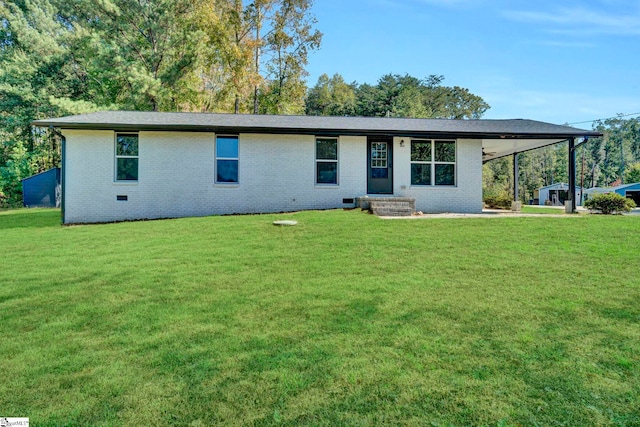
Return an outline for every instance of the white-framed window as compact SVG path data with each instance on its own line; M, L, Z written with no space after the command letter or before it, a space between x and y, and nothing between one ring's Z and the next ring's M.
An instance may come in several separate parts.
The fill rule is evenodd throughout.
M456 186L456 141L452 140L411 140L411 186Z
M116 133L115 138L115 157L116 181L138 181L138 173L139 153L138 148L139 136L135 133Z
M338 138L334 137L316 137L315 145L316 159L316 184L338 184Z
M387 168L388 156L388 147L386 142L376 142L371 144L371 169L382 168Z
M237 135L218 135L216 138L215 154L216 172L216 183L239 183L239 139Z
M388 178L389 171L388 167L389 159L389 151L387 142L372 142L371 145L371 161L370 168L371 178L380 178L384 179Z

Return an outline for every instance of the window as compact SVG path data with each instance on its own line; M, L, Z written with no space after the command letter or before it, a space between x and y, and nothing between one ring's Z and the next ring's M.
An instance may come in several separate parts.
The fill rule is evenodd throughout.
M411 143L411 185L424 186L455 186L456 152L456 141L424 140L413 140Z
M338 184L338 138L316 138L316 184Z
M373 142L371 145L371 178L388 178L388 146L386 142Z
M456 150L456 146L455 141L434 141L435 185L447 185L451 186L455 185L455 172Z
M138 134L123 134L116 134L116 181L138 181Z
M215 152L216 156L216 183L238 183L239 167L239 147L238 136L217 136L216 141L216 148Z

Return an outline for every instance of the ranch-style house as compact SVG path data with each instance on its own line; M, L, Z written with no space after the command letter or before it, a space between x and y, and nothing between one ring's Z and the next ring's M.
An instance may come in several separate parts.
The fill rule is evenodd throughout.
M242 213L262 213L362 206L373 200L411 201L410 208L427 213L451 212L474 213L482 211L482 165L485 161L569 140L570 152L576 139L601 135L596 132L530 120L467 120L294 116L108 111L35 121L33 125L54 128L62 135L62 221L66 224Z

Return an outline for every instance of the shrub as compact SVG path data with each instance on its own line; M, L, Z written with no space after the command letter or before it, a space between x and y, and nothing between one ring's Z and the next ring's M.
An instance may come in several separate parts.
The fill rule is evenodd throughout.
M627 212L636 207L635 201L626 198L616 193L607 193L605 194L596 194L584 202L584 207L590 210L595 210L599 211L603 214L613 214Z
M493 195L485 197L484 200L485 205L489 208L496 209L511 209L512 199L509 195L503 194L499 195Z

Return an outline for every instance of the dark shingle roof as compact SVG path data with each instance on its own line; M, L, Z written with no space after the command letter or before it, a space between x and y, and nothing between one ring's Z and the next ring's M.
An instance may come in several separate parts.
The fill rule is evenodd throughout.
M36 126L51 126L63 129L159 130L172 130L191 131L273 133L363 135L379 134L405 136L462 136L486 138L522 138L551 139L590 136L601 136L598 132L584 130L571 127L524 119L496 120L471 120L425 119L320 116L287 116L201 113L175 113L115 111L99 112L58 118L33 121Z

